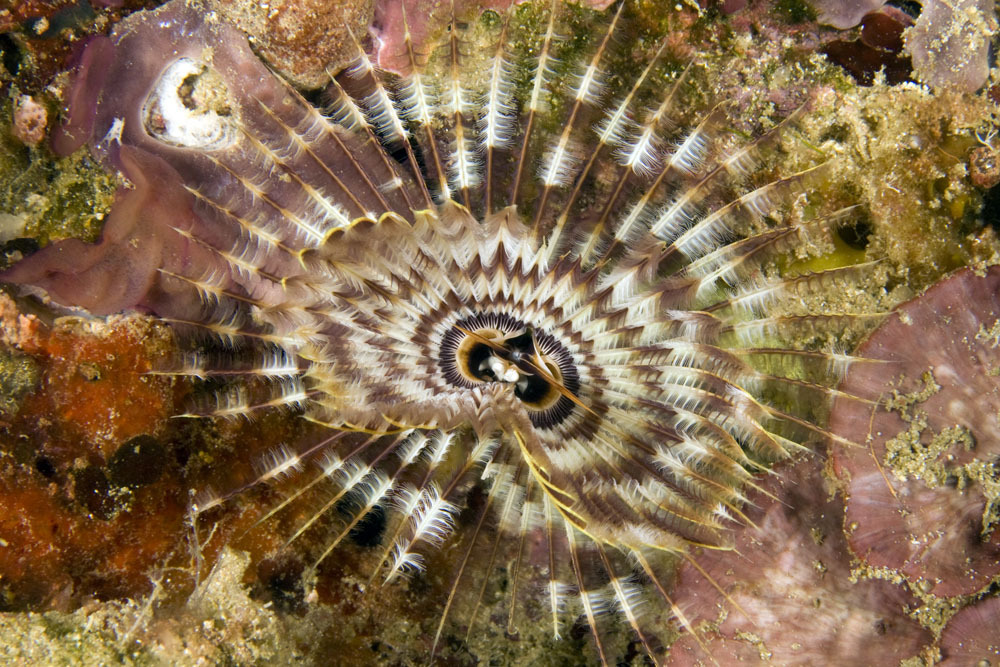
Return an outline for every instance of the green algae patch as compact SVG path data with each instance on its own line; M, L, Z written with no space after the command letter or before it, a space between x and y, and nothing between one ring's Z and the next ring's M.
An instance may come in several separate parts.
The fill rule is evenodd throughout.
M55 666L118 664L122 665L155 664L151 660L137 662L123 655L99 627L90 628L86 622L88 616L80 612L69 614L51 612L44 614L0 614L0 662L7 664L40 664Z
M775 4L775 11L786 21L791 24L800 23L807 21L815 21L817 17L817 12L809 3L802 0L778 0Z
M996 240L976 240L983 223L979 220L980 195L969 179L964 156L973 145L976 130L990 113L986 99L944 92L936 94L913 84L890 86L878 81L872 87L821 87L815 95L812 111L804 116L801 125L804 136L827 155L826 179L818 184L813 196L841 206L860 204L870 230L864 251L866 260L885 259L892 268L892 283L905 284L911 293L918 292L952 270L973 263L979 257L996 255ZM790 160L798 168L805 164L806 152L801 150Z

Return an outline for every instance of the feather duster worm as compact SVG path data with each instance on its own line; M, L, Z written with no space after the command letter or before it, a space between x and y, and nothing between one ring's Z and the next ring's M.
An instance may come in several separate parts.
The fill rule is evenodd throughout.
M806 308L808 296L856 281L869 265L781 277L773 266L794 249L813 244L846 218L844 211L789 225L777 223L778 208L815 170L760 182L759 158L781 138L781 125L743 146L734 146L718 109L684 132L672 119L682 114L686 75L654 43L638 76L624 81L608 74L609 58L632 48L629 10L619 7L594 36L566 41L560 5L519 7L494 21L465 23L454 17L439 49L418 53L405 30L406 77L386 76L358 46L355 62L331 82L329 108L323 114L258 62L237 30L204 17L179 0L122 22L110 37L114 52L95 111L93 135L100 152L130 180L97 247L69 241L45 249L4 274L6 280L43 287L55 299L101 314L140 306L172 324L189 349L165 374L206 379L218 390L186 415L238 419L276 408L292 409L327 430L317 441L277 447L246 486L295 480L287 497L261 521L278 517L302 496L325 492L319 507L295 525L289 543L332 522L337 527L315 554L317 564L376 513L385 525L373 541L372 576L387 582L426 568L430 551L447 544L451 569L434 647L451 615L473 625L491 572L506 565L510 632L526 619L546 619L557 637L578 617L589 627L602 662L611 611L629 625L653 661L660 661L674 621L692 630L668 586L674 564L695 545L727 550L747 520L743 509L760 473L807 446L838 440L816 423L835 391L830 388L856 358L797 346L795 342L881 316ZM489 53L471 52L464 39L469 26L491 30L496 45ZM195 509L202 516L240 492L199 493Z

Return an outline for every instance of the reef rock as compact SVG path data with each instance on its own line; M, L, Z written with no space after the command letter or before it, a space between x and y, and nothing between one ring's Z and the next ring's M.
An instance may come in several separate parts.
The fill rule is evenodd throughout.
M225 20L244 31L259 54L278 72L298 87L309 89L322 87L328 83L330 71L336 72L352 59L356 50L353 39L364 39L374 11L374 0L272 0L268 2L233 2L229 0L212 0L209 5Z

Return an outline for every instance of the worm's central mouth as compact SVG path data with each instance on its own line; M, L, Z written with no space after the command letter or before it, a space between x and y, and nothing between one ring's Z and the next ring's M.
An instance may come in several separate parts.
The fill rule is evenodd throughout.
M439 366L449 382L456 386L471 388L484 383L503 383L512 386L514 395L527 407L532 424L539 428L551 428L563 422L573 412L574 402L569 395L576 396L580 388L579 375L569 351L551 335L505 313L487 312L457 319L444 336L440 348Z

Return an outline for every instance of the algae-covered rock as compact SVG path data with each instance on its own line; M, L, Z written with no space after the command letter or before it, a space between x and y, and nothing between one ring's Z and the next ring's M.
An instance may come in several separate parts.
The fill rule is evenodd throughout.
M38 366L30 356L0 346L0 415L11 415L17 412L25 395L34 390L40 380L40 374Z

